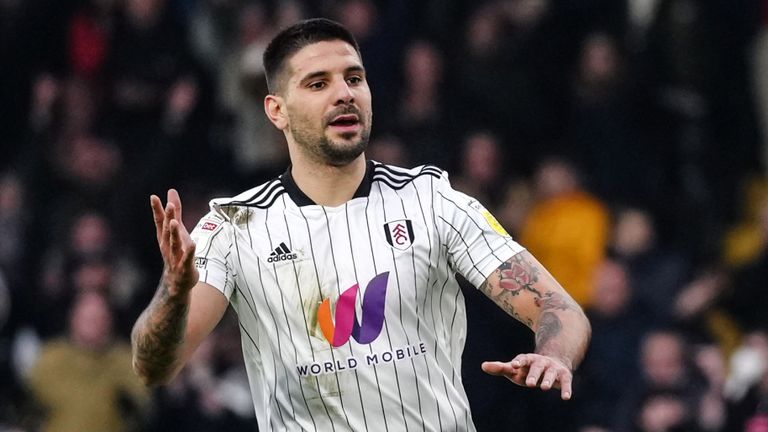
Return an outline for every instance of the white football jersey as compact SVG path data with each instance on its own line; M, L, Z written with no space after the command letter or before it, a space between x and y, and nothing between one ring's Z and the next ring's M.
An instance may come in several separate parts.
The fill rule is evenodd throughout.
M458 272L477 287L503 262L523 250L477 201L451 188L446 173L432 166L404 169L369 161L364 179L353 199L337 207L316 206L296 185L289 171L276 179L234 197L211 200L211 210L193 230L192 237L197 244L196 261L201 280L222 291L238 314L244 356L260 431L474 431L474 427L460 374L462 353L466 335L466 316L463 296L454 275Z

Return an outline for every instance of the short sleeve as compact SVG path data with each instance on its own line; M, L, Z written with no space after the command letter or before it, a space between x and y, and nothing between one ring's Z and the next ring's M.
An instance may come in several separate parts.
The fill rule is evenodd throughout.
M212 210L198 222L191 234L191 238L196 243L195 265L199 272L200 277L199 281L212 285L230 299L234 288L234 276L229 260L232 243L229 225L222 216Z
M447 174L443 173L442 177L436 183L434 198L435 217L442 244L447 247L448 260L454 271L460 274L477 288L505 261L524 250L507 232L492 214L477 200L452 188L449 182Z

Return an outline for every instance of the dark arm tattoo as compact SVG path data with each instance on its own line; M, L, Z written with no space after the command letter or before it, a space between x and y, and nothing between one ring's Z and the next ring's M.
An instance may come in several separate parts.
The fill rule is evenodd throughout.
M555 314L551 312L544 312L539 320L539 326L535 336L536 346L538 348L547 346L550 341L562 331L562 323L559 317Z
M161 383L170 377L173 372L180 355L179 351L184 341L189 305L187 301L171 298L163 280L150 304L137 321L132 331L133 365L135 370L148 386Z

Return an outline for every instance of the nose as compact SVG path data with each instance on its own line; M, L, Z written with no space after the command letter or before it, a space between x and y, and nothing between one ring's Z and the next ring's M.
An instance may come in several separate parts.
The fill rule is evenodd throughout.
M354 94L352 90L346 81L342 80L340 84L337 87L336 101L335 105L345 105L354 103Z

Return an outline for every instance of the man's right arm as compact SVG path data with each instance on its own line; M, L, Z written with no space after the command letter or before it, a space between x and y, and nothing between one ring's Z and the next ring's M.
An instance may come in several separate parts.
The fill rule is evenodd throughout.
M215 327L225 312L228 305L226 297L218 290L209 284L200 282L185 296L171 296L163 280L150 304L139 317L132 331L133 365L134 369L147 386L165 384L176 375L202 341Z
M168 191L167 205L164 209L158 196L150 197L158 243L164 263L163 277L152 301L138 319L132 331L133 365L135 371L147 385L165 384L173 378L200 343L213 329L220 320L226 310L228 302L225 296L213 286L199 281L199 274L194 264L195 244L181 221L181 203L177 192L172 189Z

